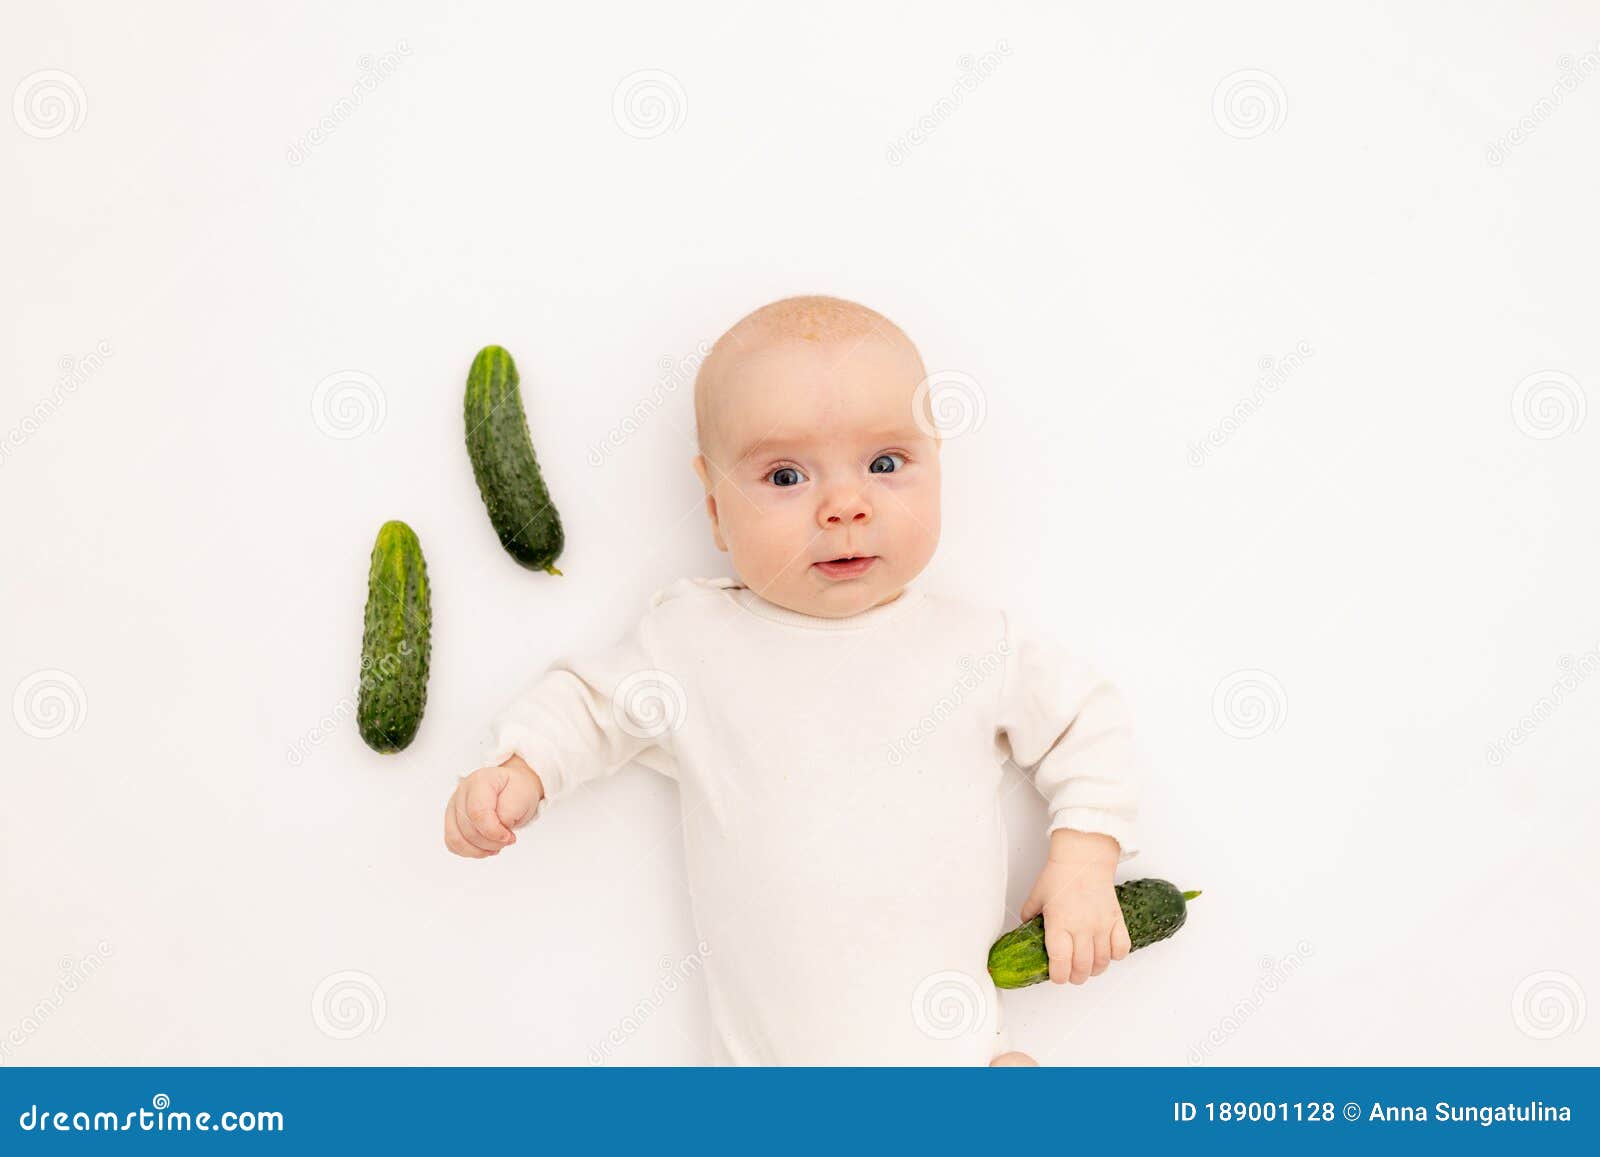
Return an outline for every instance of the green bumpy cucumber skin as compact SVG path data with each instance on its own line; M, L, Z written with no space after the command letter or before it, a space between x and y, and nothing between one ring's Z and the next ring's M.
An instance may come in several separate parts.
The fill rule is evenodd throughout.
M1132 951L1171 937L1186 921L1188 900L1198 896L1199 892L1181 892L1166 880L1147 878L1116 885L1115 890L1129 935ZM1044 937L1044 918L1042 913L998 938L988 954L988 970L997 988L1007 989L1026 987L1049 979L1049 966Z
M562 573L554 565L564 547L564 530L538 465L521 398L518 373L511 355L502 347L490 345L478 352L469 371L464 406L467 446L478 487L495 530L504 548L522 567L558 575Z
M426 566L419 539L404 521L388 521L380 528L372 551L364 622L357 724L363 741L374 751L387 754L400 751L409 745L418 730L425 705L431 645L431 601Z

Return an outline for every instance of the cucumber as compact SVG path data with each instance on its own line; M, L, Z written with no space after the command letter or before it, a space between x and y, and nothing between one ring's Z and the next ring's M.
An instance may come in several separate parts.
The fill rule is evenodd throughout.
M419 540L411 528L402 521L388 521L380 528L372 551L364 621L357 723L363 741L377 753L392 753L406 748L416 734L425 706L430 653L431 607L426 565Z
M536 458L520 394L518 373L511 355L502 347L490 345L479 351L471 366L466 386L464 408L467 446L476 481L491 521L504 548L522 567L560 575L554 564L564 548L564 533L559 515L549 495Z
M1199 891L1181 892L1166 880L1147 878L1116 885L1115 889L1128 931L1133 951L1173 936L1185 923L1187 902L1200 895ZM988 970L996 986L1003 989L1018 988L1049 980L1049 966L1044 939L1044 919L1042 913L994 941L988 956Z

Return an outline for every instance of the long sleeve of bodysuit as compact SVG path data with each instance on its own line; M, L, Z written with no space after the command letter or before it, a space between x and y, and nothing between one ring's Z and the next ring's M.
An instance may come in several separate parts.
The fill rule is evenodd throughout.
M1018 631L1008 616L1005 629L1007 651L996 738L1046 799L1050 817L1047 831L1065 828L1113 836L1121 844L1120 861L1129 859L1138 851L1137 818L1139 791L1130 719L1119 692L1086 662L1039 635Z
M492 719L483 764L498 765L513 754L520 755L542 779L546 802L557 800L583 784L607 776L632 759L676 779L671 740L687 708L684 689L672 675L653 666L647 644L650 623L648 616L615 645L581 656L564 656L556 661Z

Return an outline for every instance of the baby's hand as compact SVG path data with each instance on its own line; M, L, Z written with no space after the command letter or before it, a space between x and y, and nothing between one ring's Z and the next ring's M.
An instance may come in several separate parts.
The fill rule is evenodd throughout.
M1081 984L1089 977L1101 974L1112 960L1122 960L1132 947L1113 885L1113 878L1121 847L1113 837L1062 828L1051 833L1051 853L1020 914L1024 923L1043 911L1051 982Z
M500 766L480 768L460 780L445 809L444 828L446 847L456 854L471 858L482 858L496 854L516 841L515 829L527 823L533 816L544 796L543 782L529 765L518 756L514 755Z

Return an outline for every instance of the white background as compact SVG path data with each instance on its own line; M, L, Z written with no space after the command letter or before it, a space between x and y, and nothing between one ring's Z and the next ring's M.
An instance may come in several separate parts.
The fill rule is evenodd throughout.
M1600 480L1599 179L1599 23L1587 4L1351 6L1316 22L1269 3L1103 12L1104 5L579 7L292 3L15 6L0 44L0 88L44 85L67 103L0 111L3 356L0 479L1 1042L4 1063L583 1063L642 1064L697 1064L707 1055L703 986L661 986L693 944L672 783L630 766L544 818L509 855L471 863L443 850L441 806L496 708L561 652L609 644L673 578L729 571L711 542L691 468L692 391L664 373L750 308L791 292L827 292L868 302L907 328L930 366L978 382L984 422L947 444L944 541L923 582L1023 612L1093 657L1128 694L1148 761L1143 854L1122 869L1205 890L1183 932L1085 984L1006 993L1016 1044L1048 1064L1600 1063L1600 937L1594 922L1600 699L1595 498ZM416 743L396 757L367 752L350 718L370 541L390 517L416 528L428 557L436 617L427 712ZM569 533L560 580L518 569L490 531L463 450L460 394L472 353L492 341L516 355L538 453ZM1012 905L1020 904L1044 854L1042 802L1011 772ZM1240 422L1223 420L1299 342L1314 351ZM1563 675L1573 671L1556 711L1488 757ZM318 408L318 383L354 372L377 384ZM642 404L638 429L592 464L590 451ZM664 108L614 99L642 69ZM1261 104L1215 99L1240 82Z

